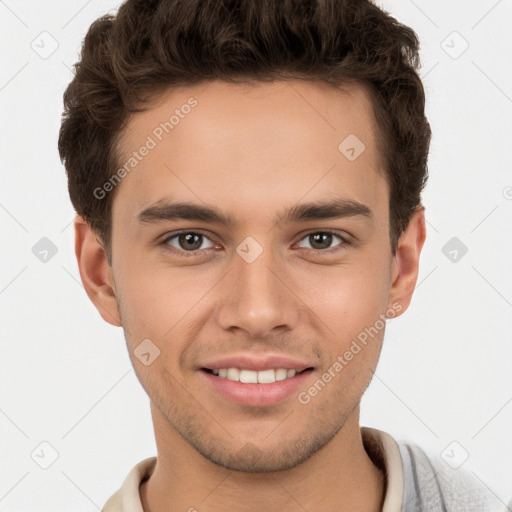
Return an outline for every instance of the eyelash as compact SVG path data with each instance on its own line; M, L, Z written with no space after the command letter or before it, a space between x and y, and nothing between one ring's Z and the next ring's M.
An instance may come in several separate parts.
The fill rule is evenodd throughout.
M170 246L169 242L173 239L183 234L193 234L200 235L217 245L214 241L209 238L206 234L200 231L182 230L173 233L162 241L161 245L175 254L180 257L191 257L200 255L209 250L210 249L187 251ZM305 234L299 241L299 242L312 235L317 234L331 234L339 238L342 243L335 247L327 249L317 249L301 248L307 250L308 252L312 251L318 254L322 253L331 254L340 250L344 250L346 245L351 245L347 238L343 236L338 232L333 230L326 229L322 230L312 231Z

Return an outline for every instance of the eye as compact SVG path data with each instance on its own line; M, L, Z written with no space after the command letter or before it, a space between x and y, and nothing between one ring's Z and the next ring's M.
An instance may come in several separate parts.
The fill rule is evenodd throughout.
M172 234L163 240L162 245L168 247L179 256L195 256L213 247L221 247L201 232L191 231L181 231ZM339 250L343 250L345 246L350 244L347 239L336 232L328 230L323 230L309 233L301 239L299 246L315 252L333 252ZM338 238L341 242L334 246L332 245L334 238ZM309 243L309 247L300 244L304 240Z
M205 235L199 232L187 231L182 231L167 237L161 244L170 246L182 253L191 253L190 256L202 250L215 246L215 244ZM205 240L209 241L211 245L203 246Z
M343 242L334 247L334 249L338 248L342 249L344 246L349 244L348 240L347 240L339 234L332 231L327 230L323 231L312 232L306 235L302 240L310 241L310 247L305 247L318 251L324 251L331 248L334 236Z

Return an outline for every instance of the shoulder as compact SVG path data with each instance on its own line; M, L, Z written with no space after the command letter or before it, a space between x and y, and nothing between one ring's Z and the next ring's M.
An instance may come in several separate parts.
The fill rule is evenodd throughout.
M403 468L403 503L402 512L503 512L509 509L494 494L485 483L473 473L462 467L453 468L439 456L428 454L421 448L414 444L402 441L397 441Z

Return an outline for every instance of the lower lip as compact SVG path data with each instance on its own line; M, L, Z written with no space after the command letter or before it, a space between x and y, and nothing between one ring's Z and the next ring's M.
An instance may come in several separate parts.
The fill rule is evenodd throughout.
M251 383L243 383L229 380L215 375L204 370L199 371L214 389L232 401L241 405L257 407L271 406L287 398L292 395L302 386L313 370L308 369L290 378L272 383L267 384Z

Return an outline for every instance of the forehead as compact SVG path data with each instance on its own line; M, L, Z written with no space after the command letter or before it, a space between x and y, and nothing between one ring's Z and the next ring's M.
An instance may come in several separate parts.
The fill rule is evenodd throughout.
M366 88L347 84L342 92L322 82L290 80L267 83L236 84L218 81L170 89L153 102L146 111L132 115L120 139L120 165L127 168L113 207L125 208L134 214L143 207L162 198L177 196L202 202L219 202L246 207L249 201L254 203L255 210L273 202L296 202L307 194L311 200L337 191L355 200L377 201L387 190L376 139L377 133L370 98ZM141 148L151 147L140 157ZM134 166L125 165L131 159Z
M180 131L184 136L193 130L196 136L186 142L192 144L195 140L198 144L211 142L215 131L222 131L225 136L239 138L245 134L272 137L278 132L292 136L312 136L305 128L306 124L322 132L337 132L338 138L351 129L371 144L376 135L376 126L368 88L362 84L344 84L338 88L320 81L294 80L238 84L215 80L198 85L174 87L160 94L143 112L132 115L120 138L120 148L131 151L140 141L140 135L151 134L156 138L168 134L163 126L166 122L170 124L173 137L179 141ZM187 123L181 122L188 117ZM181 124L180 130L176 128ZM281 129L286 128L285 133Z

